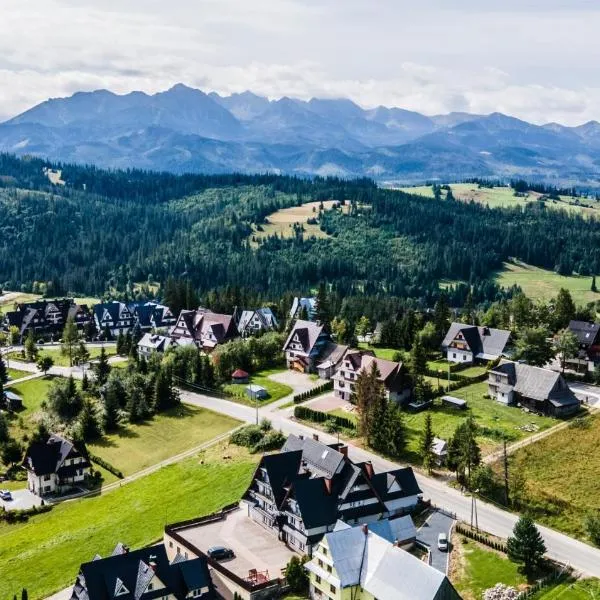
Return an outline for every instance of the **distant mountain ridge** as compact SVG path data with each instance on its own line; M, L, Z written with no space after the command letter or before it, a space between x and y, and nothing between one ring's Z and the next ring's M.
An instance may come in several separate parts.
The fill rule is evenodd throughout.
M269 172L308 175L368 176L384 182L405 183L473 177L522 177L555 183L593 187L600 185L600 124L594 120L575 128L553 123L540 126L498 113L479 115L464 113L430 116L396 107L364 109L348 99L313 99L305 101L284 97L274 101L248 92L223 96L178 84L168 90L151 95L139 91L119 96L107 90L75 93L72 97L47 100L0 125L0 150L22 155L32 154L66 162L89 163L112 168L135 167L176 172Z

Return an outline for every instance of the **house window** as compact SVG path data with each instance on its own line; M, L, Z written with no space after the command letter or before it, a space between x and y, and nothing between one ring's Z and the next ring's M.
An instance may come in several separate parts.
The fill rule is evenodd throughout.
M335 594L336 592L336 587L332 584L330 584L330 589L331 593Z
M321 566L321 569L324 565L323 561L320 559L318 559L318 564L320 568Z
M173 543L171 539L169 542L169 547L172 548L173 548Z
M327 549L326 547L322 547L322 551L323 555L327 555Z
M453 353L452 356L455 360L456 357L456 353Z
M466 355L463 355L462 358L463 361L466 360Z
M153 584L151 583L149 583L147 589L147 591L149 591L153 590Z
M317 584L321 584L321 577L317 575L316 578L316 582Z
M331 565L327 565L327 571L330 573L332 573L332 569Z

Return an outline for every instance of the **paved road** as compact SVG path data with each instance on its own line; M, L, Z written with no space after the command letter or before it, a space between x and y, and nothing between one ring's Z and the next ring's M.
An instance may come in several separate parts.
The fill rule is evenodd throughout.
M548 546L548 553L552 558L571 565L578 570L591 576L600 577L600 550L543 526L538 526ZM436 504L455 514L460 519L468 522L470 518L471 499L455 489L449 487L440 481L417 474L417 479L425 498L429 498ZM506 538L510 535L517 519L516 515L490 504L478 500L477 504L479 525L482 529L500 537ZM254 422L256 413L253 408L220 399L184 391L182 391L182 401L207 408L247 422ZM266 407L259 410L260 416L267 416L272 422L274 427L288 433L311 435L317 431L307 426L293 421L286 417L285 411L268 412ZM397 468L399 465L362 449L349 444L351 457L357 461L371 460L376 470L381 471ZM326 443L333 443L337 440L332 436L318 431L319 438Z
M438 549L438 537L440 533L445 533L449 541L450 537L450 532L454 519L436 510L418 530L417 535L417 539L429 546L431 555L431 566L443 573L447 575L449 553L451 549L443 552Z
M569 386L580 400L586 404L594 408L600 408L600 387L589 384L574 382L569 382Z

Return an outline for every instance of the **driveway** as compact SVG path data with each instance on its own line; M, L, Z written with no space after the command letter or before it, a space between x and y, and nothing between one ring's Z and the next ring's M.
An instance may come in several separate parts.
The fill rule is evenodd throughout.
M447 573L448 559L451 548L446 552L441 552L437 546L438 534L445 533L448 538L450 537L450 530L453 523L453 519L436 510L417 531L417 540L429 546L431 554L431 566L445 574Z
M291 370L287 370L275 374L269 375L268 378L272 380L292 387L294 394L298 394L325 383L323 380L318 379L314 380L307 374Z
M569 382L569 386L576 396L581 400L583 404L595 408L600 408L600 387L588 384L576 382Z
M325 412L329 412L336 409L341 409L347 411L349 414L353 412L355 407L347 401L337 397L332 393L330 393L325 395L319 396L313 400L306 402L306 405L313 409Z
M23 510L32 508L32 507L41 505L41 499L26 489L11 491L13 499L12 501L6 501L0 500L0 505L7 510ZM0 489L2 484L0 482Z

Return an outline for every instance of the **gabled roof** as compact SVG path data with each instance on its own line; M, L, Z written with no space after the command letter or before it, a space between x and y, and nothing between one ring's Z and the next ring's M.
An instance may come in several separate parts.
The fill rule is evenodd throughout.
M460 596L454 589L445 575L393 544L387 537L393 534L381 521L377 525L377 529L373 531L372 526L341 527L324 536L333 562L334 571L339 579L342 588L358 586L379 600L460 600ZM318 574L319 568L314 559L306 567ZM390 522L390 529L395 526Z
M306 309L307 314L309 319L313 318L316 308L316 297L295 297L292 304L292 307L290 311L290 316L292 319L298 317L299 313L302 309Z
M423 493L418 484L412 468L410 466L392 471L373 474L371 481L378 494L384 502L399 498L415 496Z
M80 575L74 588L72 598L79 600L113 600L117 597L121 600L150 600L172 595L179 600L185 598L192 590L208 588L208 593L201 596L209 600L215 599L214 591L205 558L199 558L169 563L164 544L138 550L124 553L82 564L80 570ZM148 584L156 577L165 587L160 589L147 590Z
M490 373L500 373L508 375L508 382L513 388L515 392L526 398L542 401L553 399L568 403L579 402L560 373L552 370L516 362L503 361Z
M459 333L461 333L471 352L475 355L482 354L481 358L488 359L502 355L509 341L511 335L510 331L497 329L486 327L480 327L461 323L453 322L450 327L442 343L442 348L446 349Z
M290 433L281 451L282 453L299 450L302 451L302 460L312 472L316 472L316 474L328 477L332 477L335 473L339 471L341 466L344 461L344 455L332 447L311 438L300 438Z
M307 355L311 353L323 331L323 326L310 321L301 320L297 320L284 345L283 350L287 350L291 342L296 338L297 338L302 347L302 351Z
M99 323L101 323L105 314L108 313L112 322L115 322L119 320L132 318L133 314L124 303L116 301L101 303L94 306L94 313Z
M321 362L317 367L319 369L324 369L332 367L336 365L341 361L348 350L348 345L342 345L329 341L322 348L319 358Z
M274 314L270 308L265 307L254 310L246 310L242 311L238 323L238 331L242 333L252 320L255 315L257 316L263 329L273 329L277 327L277 321Z
M279 453L263 456L259 467L265 468L274 497L276 505L279 509L287 493L286 487L299 476L302 460L302 453L299 449L295 451L283 451Z
M138 343L138 347L153 349L160 352L164 352L171 344L171 338L164 336L149 333L145 333Z
M40 441L32 442L28 448L22 465L28 470L32 471L38 476L58 473L67 457L73 458L82 456L82 454L77 450L72 442L56 434L51 434L46 442ZM84 468L90 464L86 462L80 462L74 468Z
M577 336L580 345L588 346L597 343L598 337L600 330L600 324L583 321L571 320L568 325L568 329Z

